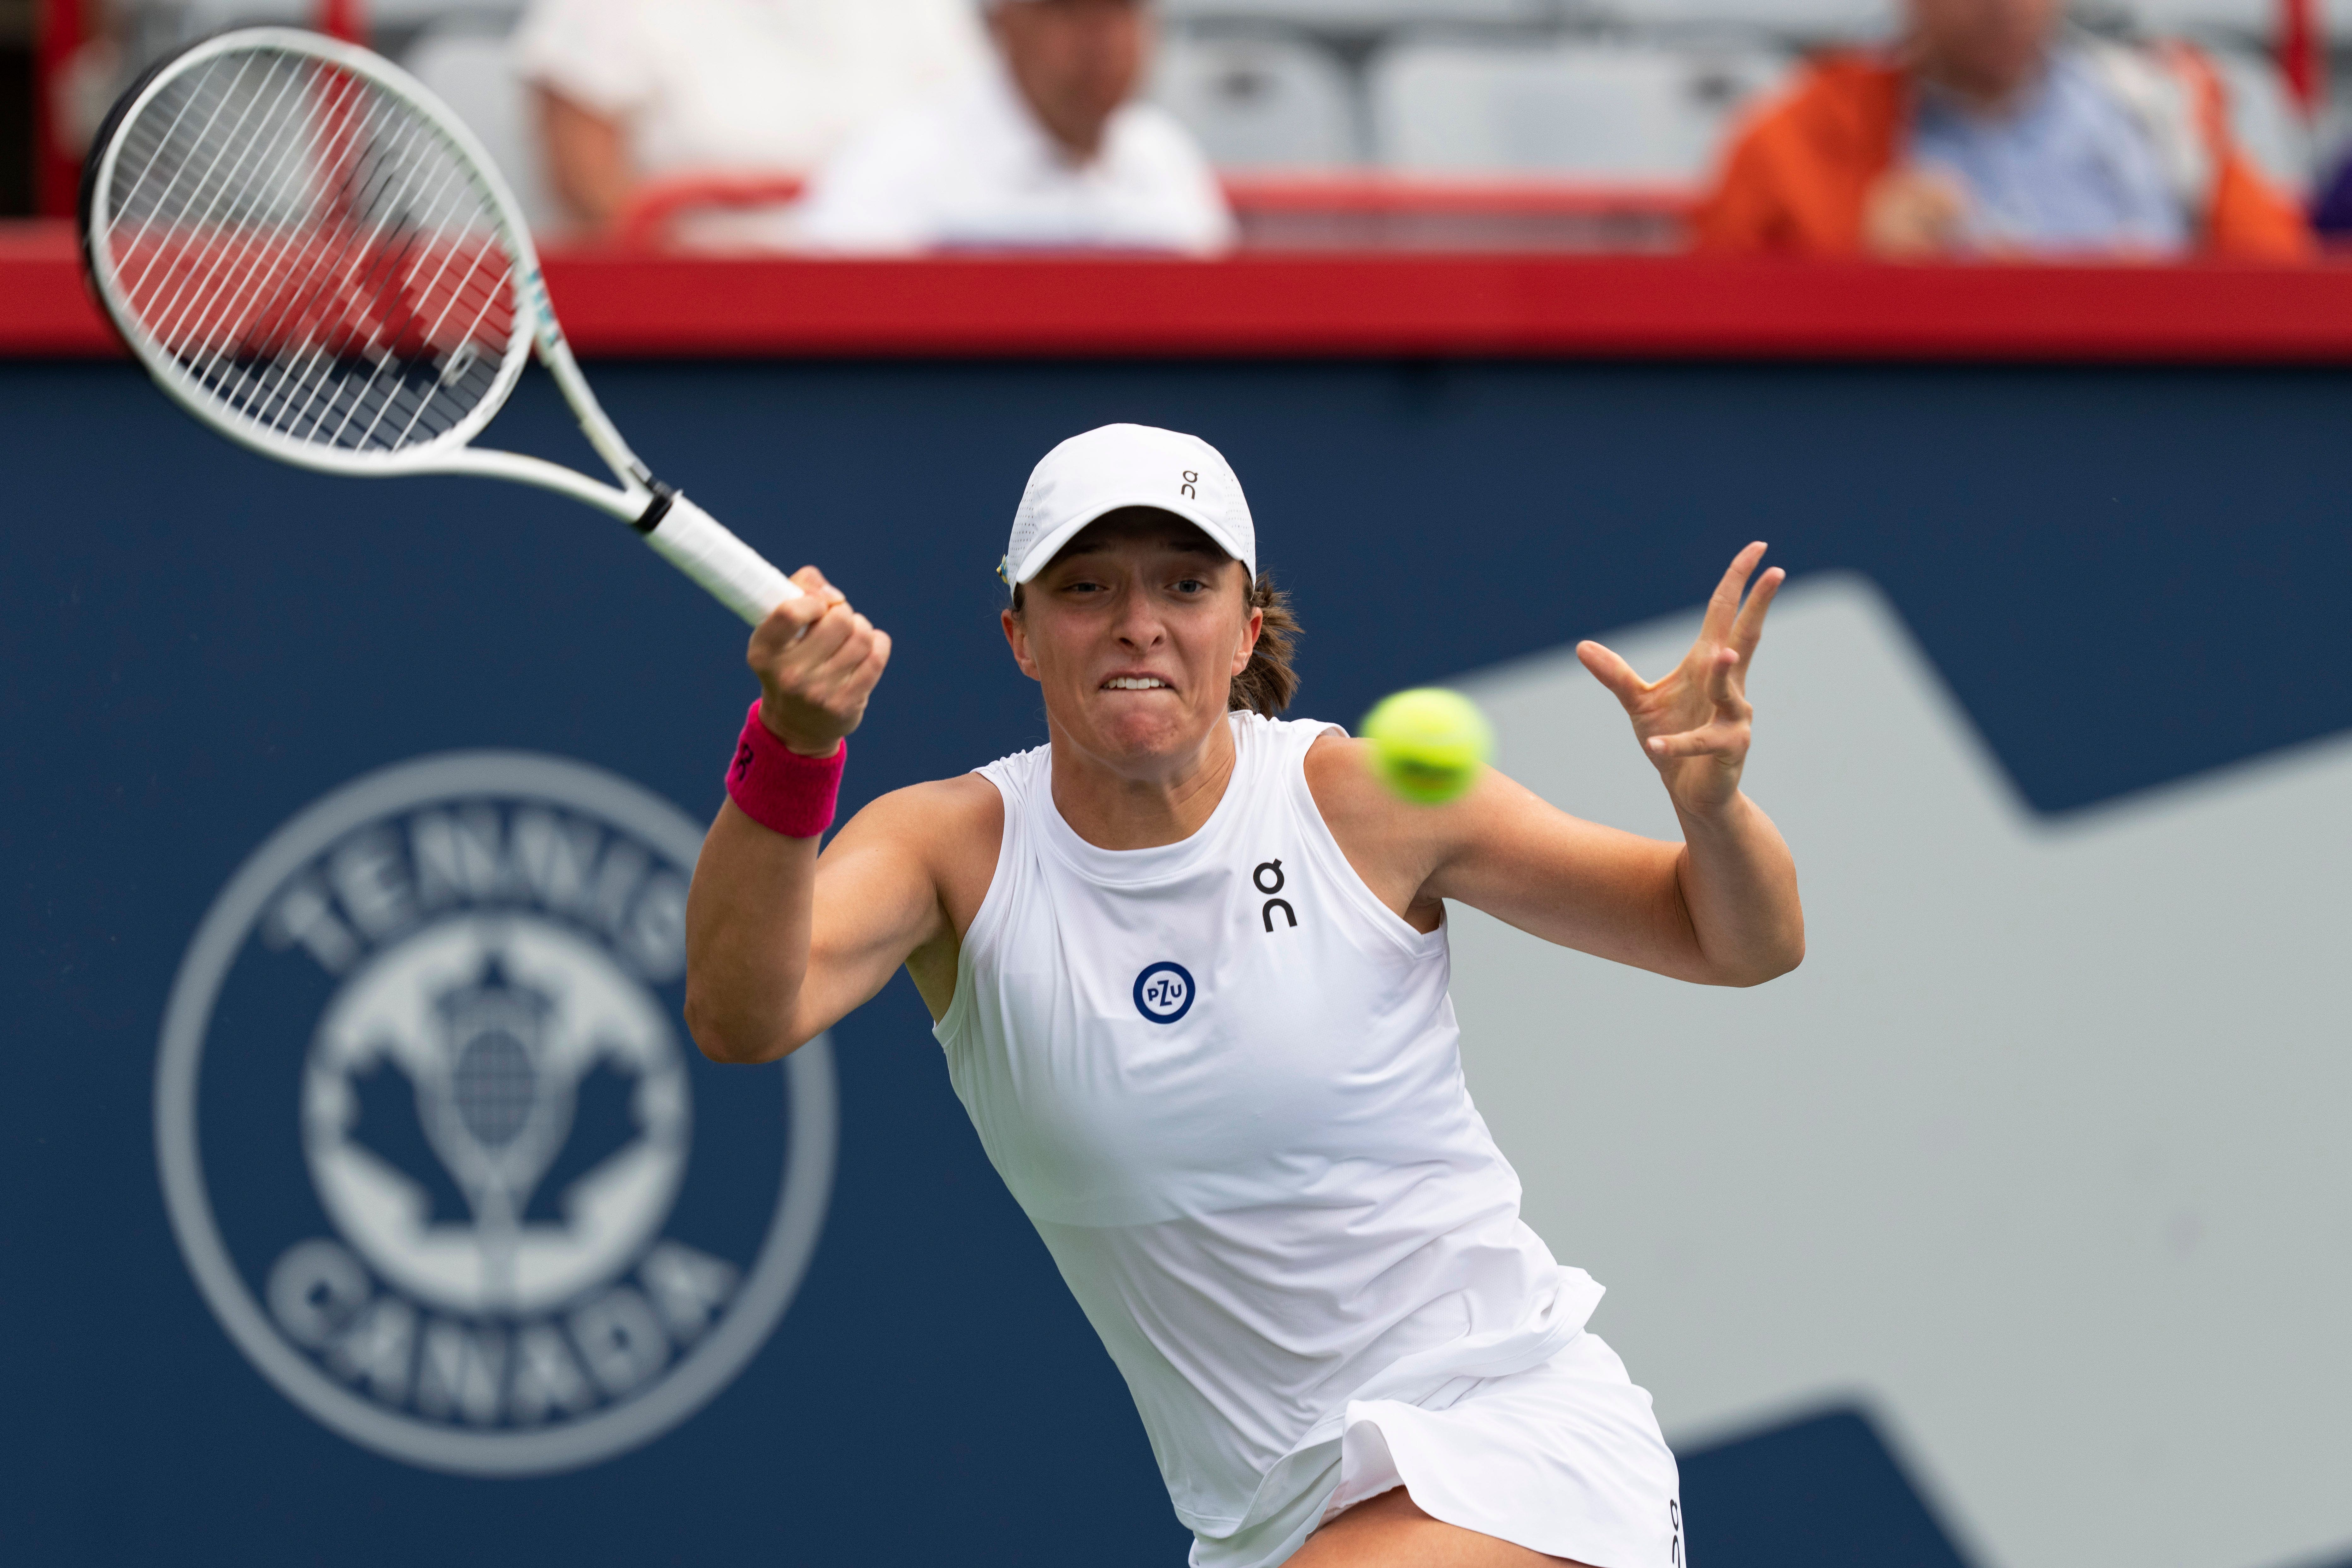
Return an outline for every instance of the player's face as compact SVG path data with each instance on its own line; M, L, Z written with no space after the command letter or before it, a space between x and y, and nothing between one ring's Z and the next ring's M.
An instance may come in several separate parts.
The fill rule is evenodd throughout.
M1109 515L1080 534L1024 592L1022 611L1005 613L1006 633L1024 671L1041 683L1055 739L1125 773L1145 776L1196 755L1227 711L1231 681L1246 665L1263 618L1247 605L1246 571L1191 524L1165 513L1140 509Z

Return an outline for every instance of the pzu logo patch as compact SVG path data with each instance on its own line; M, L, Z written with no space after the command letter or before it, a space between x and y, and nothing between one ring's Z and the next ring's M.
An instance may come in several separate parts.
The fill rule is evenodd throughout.
M1172 1025L1185 1016L1194 1002L1196 987L1192 974L1182 966L1171 961L1150 964L1139 973L1133 987L1134 1004L1143 1017L1157 1024Z
M821 1040L757 1076L709 1065L680 1038L684 895L702 832L667 804L610 774L553 757L471 752L394 767L333 794L286 825L239 870L197 931L169 1002L158 1072L157 1142L171 1218L192 1273L231 1338L282 1393L329 1427L377 1452L431 1468L481 1475L541 1474L593 1463L644 1443L684 1420L734 1377L765 1341L797 1288L827 1206L836 1132L830 1048ZM728 1171L697 1153L724 1147ZM734 1169L767 1173L747 1188Z

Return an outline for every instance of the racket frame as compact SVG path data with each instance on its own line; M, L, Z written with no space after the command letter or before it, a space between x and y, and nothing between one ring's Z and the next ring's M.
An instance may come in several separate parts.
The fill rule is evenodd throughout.
M217 34L157 62L114 106L100 127L83 180L79 224L85 271L117 332L165 393L203 423L263 456L311 470L353 477L466 475L506 479L563 494L631 525L658 552L755 626L779 602L801 595L796 585L680 493L659 482L628 446L593 393L556 317L524 214L483 143L459 117L409 72L361 46L297 28L260 26ZM462 418L428 441L393 451L354 451L302 442L228 410L201 388L134 313L118 276L110 230L113 184L124 146L121 130L183 77L218 58L250 51L269 51L330 64L398 100L453 146L490 207L511 263L509 281L518 324L491 387ZM470 446L507 403L533 352L552 376L590 444L621 483L610 486L560 464L527 455Z

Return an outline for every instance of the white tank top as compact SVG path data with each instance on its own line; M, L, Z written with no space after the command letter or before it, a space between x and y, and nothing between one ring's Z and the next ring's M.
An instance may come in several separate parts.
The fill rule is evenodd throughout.
M1520 1184L1471 1101L1460 1066L1445 931L1422 934L1382 904L1349 865L1314 804L1303 770L1307 748L1332 726L1234 713L1235 773L1208 823L1185 841L1150 849L1108 852L1087 844L1065 822L1051 798L1049 746L980 769L1004 797L1003 836L992 886L963 942L952 1005L936 1027L956 1089L994 1165L1037 1228L1131 1390L1178 1515L1198 1536L1195 1563L1260 1560L1244 1542L1304 1532L1296 1517L1336 1458L1339 1423L1349 1399L1429 1400L1463 1379L1505 1375L1545 1362L1580 1330L1601 1291L1585 1273L1560 1266L1519 1217Z

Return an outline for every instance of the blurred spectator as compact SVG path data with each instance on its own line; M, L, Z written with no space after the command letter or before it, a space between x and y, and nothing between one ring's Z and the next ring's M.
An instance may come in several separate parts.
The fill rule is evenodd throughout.
M551 180L576 217L595 229L612 226L642 184L668 178L719 174L805 175L875 117L987 67L987 52L969 0L534 0L514 40L519 68L537 88Z
M1136 100L1152 40L1153 18L1146 0L988 0L988 21L1002 63L961 89L895 116L857 138L814 182L798 216L802 238L815 249L903 254L933 248L1095 247L1212 253L1231 245L1235 227L1213 173L1190 133L1161 108Z
M2210 65L2184 45L2133 47L2059 36L2063 0L1908 0L1908 35L1895 54L1834 56L1817 63L1735 139L1719 181L1696 219L1697 244L1709 249L1921 258L1952 254L2108 253L2293 258L2311 252L2310 230L2294 204L2266 184L2231 139L2221 83Z

